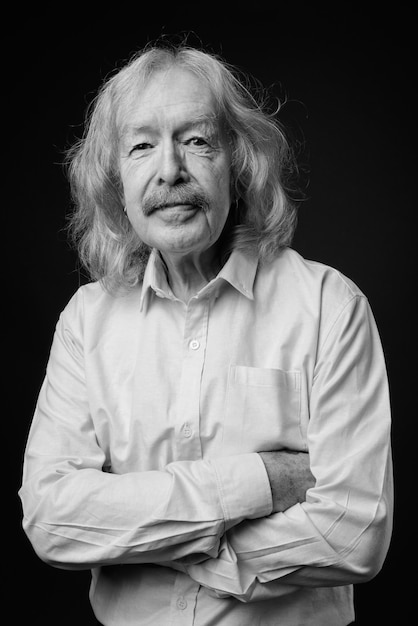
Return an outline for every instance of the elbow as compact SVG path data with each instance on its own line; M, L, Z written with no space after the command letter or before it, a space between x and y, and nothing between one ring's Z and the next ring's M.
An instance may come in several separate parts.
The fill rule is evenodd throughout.
M344 559L345 566L352 583L362 583L369 582L378 575L384 564L388 551L390 543L392 528L392 515L384 514L362 534L355 546Z
M50 566L62 569L82 569L71 562L67 555L69 554L66 538L54 530L54 527L49 528L48 524L42 521L42 517L39 512L42 500L39 498L36 505L33 504L34 498L28 498L23 489L19 492L22 502L24 515L22 522L22 527L36 555L45 563Z
M60 523L56 521L52 522L53 496L47 492L42 494L41 489L36 489L31 485L24 484L19 491L23 512L22 527L36 555L46 564L55 568L67 570L79 570L90 569L90 561L82 561L86 551L85 542L79 541L82 546L81 550L74 550L74 539L77 540L77 529Z
M71 557L71 551L67 541L62 537L50 533L41 526L24 519L22 524L24 531L30 542L35 553L44 563L55 568L67 570L77 570L90 569L85 563L75 562Z
M381 553L377 552L372 554L358 554L352 555L344 561L343 568L345 571L345 576L348 583L353 584L367 583L377 576L383 565L385 557Z

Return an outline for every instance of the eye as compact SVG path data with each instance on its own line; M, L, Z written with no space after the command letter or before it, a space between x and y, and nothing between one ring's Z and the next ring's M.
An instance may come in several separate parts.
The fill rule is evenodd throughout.
M152 148L152 144L151 144L148 142L142 142L133 146L129 153L130 154L131 154L137 151L139 152L147 150L151 148Z
M208 141L203 137L199 136L195 136L186 140L185 143L187 145L191 145L197 147L202 147L209 146Z

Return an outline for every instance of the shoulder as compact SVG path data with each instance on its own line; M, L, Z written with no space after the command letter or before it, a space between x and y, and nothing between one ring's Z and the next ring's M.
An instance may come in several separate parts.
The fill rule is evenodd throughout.
M106 290L100 282L93 282L82 286L75 292L63 310L60 317L61 322L65 325L80 325L84 326L89 325L95 326L103 324L107 320L117 317L123 317L133 310L138 310L140 300L141 286L139 286L123 293L113 295Z
M270 278L287 287L290 291L308 295L320 294L332 296L339 300L347 300L358 297L364 297L363 293L351 279L335 268L320 262L306 259L293 249L287 248L269 265L261 269L261 274L270 275Z
M288 248L281 253L272 263L259 268L256 281L255 296L261 302L265 301L268 306L278 312L284 312L298 319L302 316L305 321L310 320L324 328L331 326L345 310L349 311L356 308L361 302L361 308L368 308L367 298L353 281L335 268L320 262L305 259L295 250Z

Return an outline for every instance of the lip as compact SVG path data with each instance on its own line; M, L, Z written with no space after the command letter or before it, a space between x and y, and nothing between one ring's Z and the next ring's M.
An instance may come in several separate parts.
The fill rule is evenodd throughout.
M163 221L175 223L180 223L184 222L193 217L199 211L199 207L195 205L191 204L172 204L159 207L157 211Z
M195 205L186 203L185 204L177 203L169 203L171 204L161 205L157 210L165 211L170 210L192 210L197 208Z

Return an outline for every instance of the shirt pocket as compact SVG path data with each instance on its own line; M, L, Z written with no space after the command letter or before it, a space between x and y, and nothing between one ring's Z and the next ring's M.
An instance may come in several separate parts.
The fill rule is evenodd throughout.
M286 371L281 369L259 368L237 365L232 365L229 370L224 427L224 453L249 452L256 452L286 448L297 450L306 450L306 444L301 433L301 373L297 370Z

